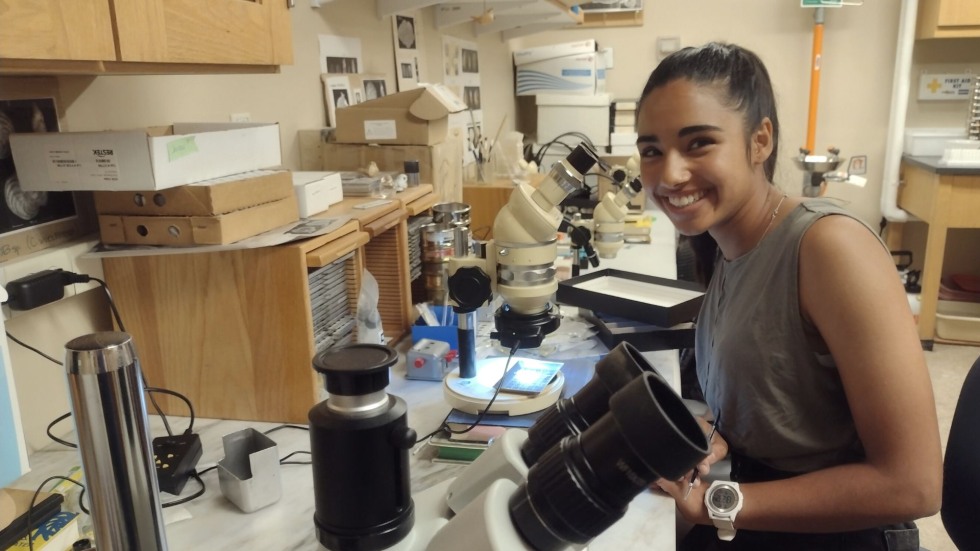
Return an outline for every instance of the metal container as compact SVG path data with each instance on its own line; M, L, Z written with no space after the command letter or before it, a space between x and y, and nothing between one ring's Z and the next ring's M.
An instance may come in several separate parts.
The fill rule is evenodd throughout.
M130 335L122 332L100 332L76 338L66 344L66 368L73 413L91 510L97 544L100 551L150 551L167 549L155 467L149 434L140 366Z
M451 226L466 226L468 229L470 222L470 205L460 202L439 203L432 207L433 217L433 223Z
M447 275L448 259L454 255L455 230L453 226L432 223L422 226L422 257L424 282L428 300L434 304L442 304L447 293Z

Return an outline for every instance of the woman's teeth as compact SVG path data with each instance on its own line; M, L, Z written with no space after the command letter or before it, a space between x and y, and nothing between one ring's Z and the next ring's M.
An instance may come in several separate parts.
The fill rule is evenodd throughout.
M696 192L698 193L680 196L671 196L667 197L668 202L673 206L678 207L685 207L695 202L704 196L704 192Z

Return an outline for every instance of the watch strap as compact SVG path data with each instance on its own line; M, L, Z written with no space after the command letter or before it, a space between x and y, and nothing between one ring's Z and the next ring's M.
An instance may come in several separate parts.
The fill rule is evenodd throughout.
M736 534L736 530L734 526L733 519L729 518L722 519L720 518L712 518L713 522L717 530L718 538L724 541L732 541Z

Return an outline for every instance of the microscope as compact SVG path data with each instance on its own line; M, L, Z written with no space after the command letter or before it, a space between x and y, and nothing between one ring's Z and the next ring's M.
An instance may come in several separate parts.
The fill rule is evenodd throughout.
M447 551L459 549L461 541L473 551L556 551L581 547L624 517L631 500L660 478L675 480L688 472L709 453L707 438L680 398L634 346L623 342L596 364L594 377L572 397L555 401L529 430L509 429L458 476L411 495L407 457L417 438L407 426L405 401L383 392L397 355L380 345L357 344L325 351L314 359L314 368L324 373L330 398L310 410L310 428L318 541L331 551ZM537 189L520 184L494 222L494 239L486 244L483 255L451 258L449 291L460 319L461 377L475 377L475 312L496 290L506 303L495 313L495 337L512 349L540 346L544 336L558 328L558 316L550 301L557 287L553 262L557 256L557 229L563 218L556 205L578 186L597 161L595 153L581 144L562 163L557 163ZM620 208L629 200L612 193L611 204Z
M706 436L681 399L635 349L623 343L597 364L595 375L577 394L556 404L527 432L512 428L457 477L410 495L408 454L416 439L415 432L407 427L405 401L385 393L389 367L395 363L398 354L382 345L358 344L325 351L314 358L314 367L325 374L330 398L310 411L310 432L316 509L314 519L318 541L330 551L453 551L463 542L473 551L559 551L581 547L623 518L631 500L660 478L677 480L710 453Z
M494 220L493 239L483 244L481 254L458 255L449 259L448 293L459 319L459 372L451 376L469 380L476 376L475 351L476 310L497 293L505 303L495 312L493 337L505 348L534 348L540 346L545 336L558 329L560 316L550 301L558 287L554 263L557 256L559 228L568 224L557 206L569 195L582 188L585 175L599 162L597 154L584 143L579 145L563 160L553 165L548 175L536 189L527 184L519 184ZM639 179L634 179L616 193L607 192L595 209L593 219L572 221L573 241L588 252L595 267L599 261L589 242L594 234L599 257L612 258L623 245L624 225L627 203L643 189ZM619 167L619 185L636 169Z

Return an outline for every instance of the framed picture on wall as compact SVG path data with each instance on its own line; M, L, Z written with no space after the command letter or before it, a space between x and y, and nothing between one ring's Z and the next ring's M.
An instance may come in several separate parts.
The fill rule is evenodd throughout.
M422 37L418 25L419 21L417 17L409 14L397 14L392 17L392 34L395 53L395 61L398 91L404 91L417 88L423 77L420 73L420 43Z
M23 99L0 99L0 261L7 260L9 253L26 254L67 240L74 236L77 229L74 223L76 212L73 194L69 192L50 192L26 191L21 187L10 146L10 135L16 133L58 132L60 128L54 97ZM72 221L68 224L61 224L62 229L57 231L67 234L50 244L38 239L39 233L29 235L24 232L60 221Z

